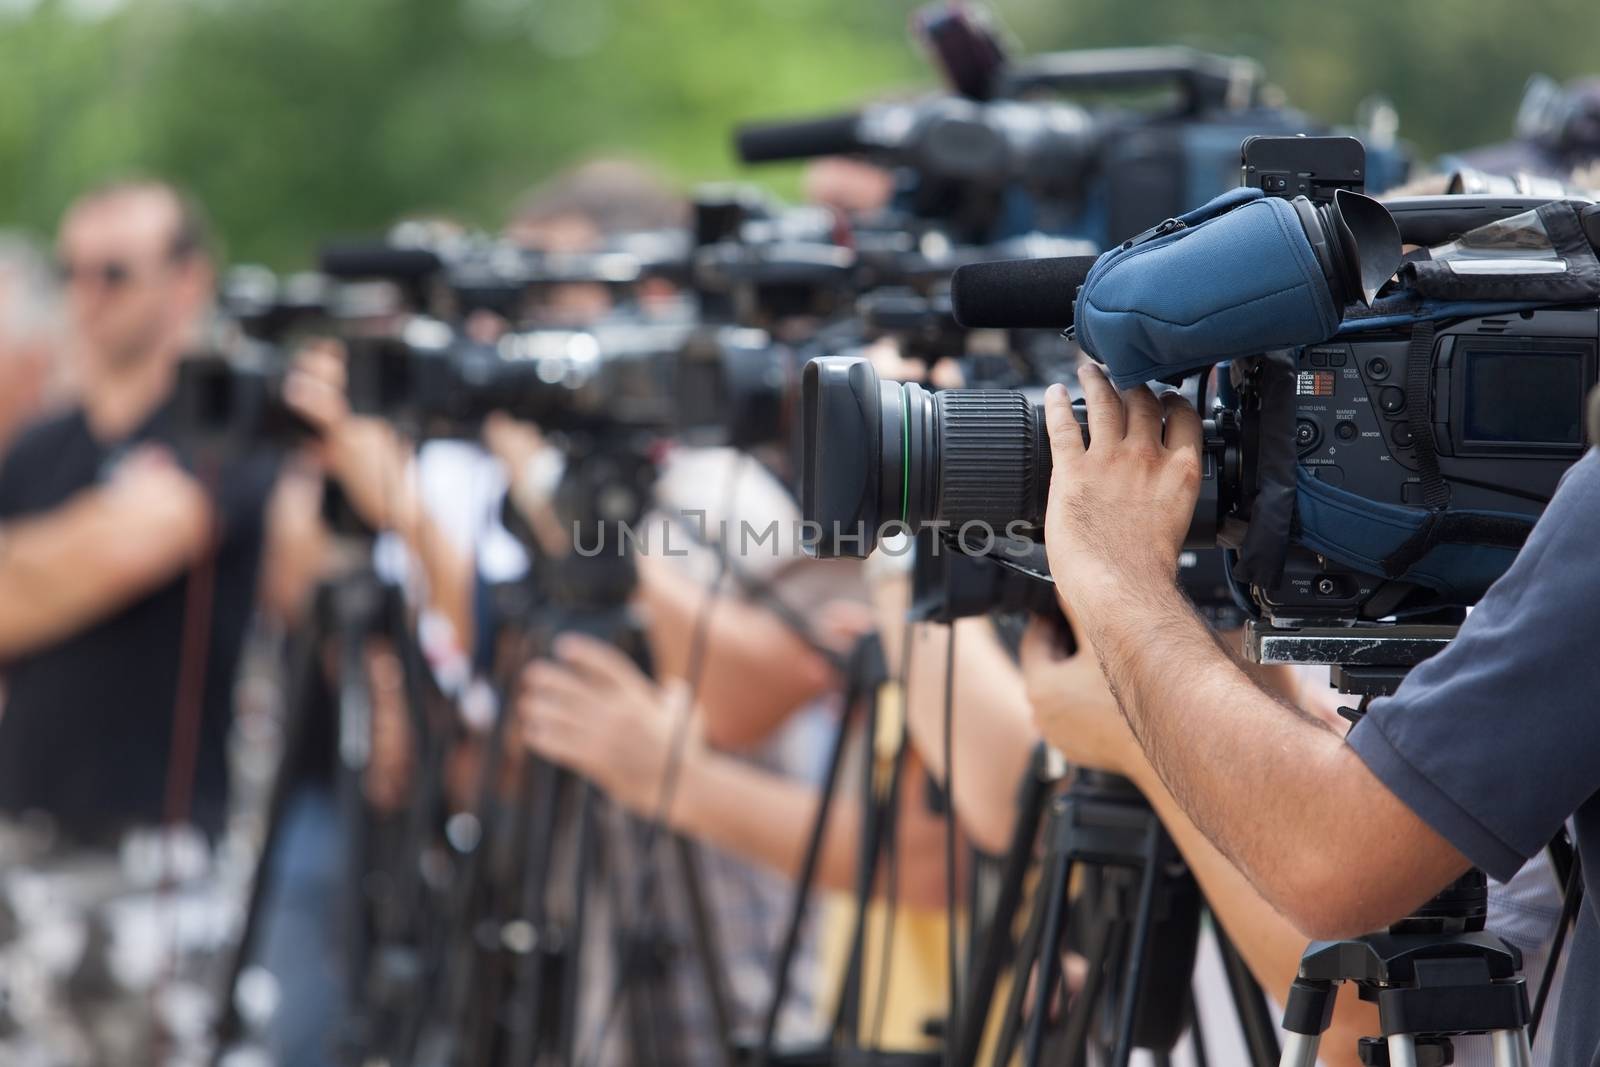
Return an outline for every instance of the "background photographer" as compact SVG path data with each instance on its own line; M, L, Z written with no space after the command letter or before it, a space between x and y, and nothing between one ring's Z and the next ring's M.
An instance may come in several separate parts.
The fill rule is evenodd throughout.
M78 398L72 406L21 433L0 466L0 657L5 661L6 703L0 719L0 811L18 820L7 875L75 868L99 871L114 893L151 894L162 877L200 893L208 864L202 837L215 839L223 830L228 798L227 738L231 720L234 675L255 598L266 533L263 519L276 465L270 456L247 456L221 467L202 458L189 468L170 401L178 358L206 338L215 270L200 209L170 185L143 180L105 186L79 197L62 220L57 250L66 294ZM179 947L164 940L122 984L73 986L79 1037L51 1036L46 1041L107 1043L115 1060L158 1039L159 1027L145 995ZM55 889L55 906L84 909L76 919L109 938L98 903L68 879ZM123 867L117 845L148 860L144 867ZM103 966L92 948L79 966Z
M0 515L7 521L0 563L0 652L7 660L8 701L0 726L0 807L15 813L37 808L50 814L63 836L87 843L108 843L130 826L189 820L213 835L221 828L227 781L223 752L233 671L254 592L272 464L253 460L203 481L181 467L168 402L177 358L199 338L211 302L213 269L199 212L176 191L157 182L109 186L80 198L62 222L59 250L81 367L79 404L24 433L0 470ZM188 743L196 747L193 791L168 767L181 661L202 685ZM181 652L184 621L195 611L209 614L210 647ZM207 584L186 591L185 570L207 559Z
M1580 854L1594 848L1600 742L1589 707L1600 677L1583 644L1600 622L1600 574L1591 563L1587 528L1600 509L1600 460L1593 451L1572 470L1513 566L1480 603L1447 649L1414 670L1394 697L1377 701L1347 742L1336 729L1270 696L1215 640L1173 584L1177 557L1198 494L1200 419L1184 400L1137 387L1118 395L1098 367L1081 370L1092 443L1085 447L1063 387L1053 387L1046 400L1054 466L1046 525L1052 573L1072 591L1074 613L1134 734L1161 780L1200 830L1246 875L1259 892L1309 937L1336 938L1373 930L1404 916L1475 863L1504 882L1573 815ZM1597 931L1591 898L1575 938L1553 1052L1553 1062L1584 1062L1596 1052L1600 1023L1585 1005L1596 987ZM1537 729L1529 729L1519 712L1535 694L1542 708ZM1539 790L1504 788L1537 781Z

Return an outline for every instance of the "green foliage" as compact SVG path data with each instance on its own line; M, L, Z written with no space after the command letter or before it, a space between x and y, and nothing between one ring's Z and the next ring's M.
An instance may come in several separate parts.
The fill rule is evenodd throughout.
M574 159L596 152L620 152L653 161L682 183L724 177L754 177L792 193L793 170L742 171L728 153L729 129L740 120L823 111L934 81L904 29L915 0L0 0L0 222L48 232L65 203L85 185L128 172L169 175L192 187L211 208L235 258L299 266L322 236L376 230L403 213L431 210L494 226L520 191ZM1257 56L1296 103L1325 118L1347 119L1363 96L1381 92L1399 103L1406 135L1429 152L1505 137L1525 77L1537 69L1565 79L1585 71L1590 0L1544 0L1512 10L1489 0L1356 0L1316 6L1258 0L1001 0L1000 9L1027 49L1174 42Z

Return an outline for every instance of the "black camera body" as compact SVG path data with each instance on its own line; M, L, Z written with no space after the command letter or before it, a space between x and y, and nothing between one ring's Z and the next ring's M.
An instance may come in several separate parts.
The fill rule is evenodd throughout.
M546 431L590 436L685 437L701 444L737 444L769 432L788 392L788 357L763 331L736 327L706 327L690 321L647 321L621 317L582 329L540 329L508 333L491 343L471 340L440 320L414 319L396 336L350 341L349 394L353 411L391 418L419 437L476 437L487 415L497 411L536 423Z
M233 456L261 447L289 447L312 439L313 428L285 403L282 392L288 364L280 351L267 345L243 344L237 352L204 351L187 354L178 363L173 396L176 423L182 436L198 450L214 455Z
M1470 280L1509 261L1532 263L1522 302L1484 298L1445 304L1401 287L1369 306L1356 307L1331 339L1237 358L1209 373L1219 385L1204 407L1202 488L1185 547L1196 550L1219 545L1230 551L1230 574L1252 611L1275 626L1347 625L1455 611L1476 602L1512 560L1568 469L1586 451L1585 404L1600 371L1600 299L1550 300L1549 247L1540 261L1528 235L1540 233L1524 201L1446 196L1392 206L1399 234L1413 243L1445 242L1434 249L1434 278ZM1017 543L1039 538L1051 468L1048 443L1036 399L1023 391L927 391L914 384L882 383L863 360L821 359L806 367L804 511L825 533L812 548L820 555L865 555L884 532L936 524L969 550L1007 556ZM1594 208L1548 216L1568 219L1562 263L1592 262ZM1376 291L1384 280L1349 262L1342 299ZM1025 289L1034 264L992 264ZM1461 256L1477 242L1478 259Z
M1440 323L1426 352L1415 353L1411 332L1361 333L1297 351L1292 369L1241 368L1245 373L1292 374L1293 448L1299 475L1380 504L1503 516L1505 543L1512 543L1539 516L1565 470L1585 452L1584 399L1596 381L1600 349L1600 308L1525 311ZM1302 543L1289 549L1279 581L1254 589L1260 607L1278 623L1378 618L1409 606L1407 591L1393 587L1381 569L1341 565ZM1471 579L1442 574L1449 602L1469 601L1482 593ZM1444 499L1428 499L1427 455L1434 454ZM1261 382L1247 382L1241 398L1247 408L1263 400Z

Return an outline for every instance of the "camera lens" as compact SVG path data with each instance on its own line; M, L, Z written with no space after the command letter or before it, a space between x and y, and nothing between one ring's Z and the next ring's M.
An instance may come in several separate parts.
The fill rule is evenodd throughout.
M976 523L980 540L1002 536L1010 522L1040 523L1050 474L1048 438L1040 409L1020 392L954 390L932 393L913 383L882 382L866 359L824 356L806 365L803 382L804 419L802 504L806 520L815 524L813 553L824 558L869 555L883 535L937 525L959 532Z

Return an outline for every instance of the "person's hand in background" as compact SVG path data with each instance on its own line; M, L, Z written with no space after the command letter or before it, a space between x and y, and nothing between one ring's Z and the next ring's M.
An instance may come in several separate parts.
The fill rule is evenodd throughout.
M689 713L683 686L657 686L621 650L592 638L568 633L555 642L555 659L536 660L524 671L518 709L523 739L532 751L587 778L629 810L641 815L654 815L662 797L665 778L677 744L682 743L684 761L693 759L704 744L693 724L681 721Z
M397 432L381 419L354 415L349 408L344 352L336 342L312 342L299 353L283 387L287 405L311 426L318 440L314 450L329 474L337 480L355 513L373 529L394 529L406 534L418 522L420 507L415 480L408 475L412 452Z
M555 496L565 469L564 457L544 436L536 424L494 411L484 421L481 438L485 447L505 468L510 500L534 533L543 549L553 555L565 555L570 549L570 542L555 507Z
M1020 662L1036 725L1042 736L1072 764L1127 775L1143 762L1142 753L1106 682L1092 648L1083 644L1070 654L1054 621L1036 618L1031 620L1020 645Z

